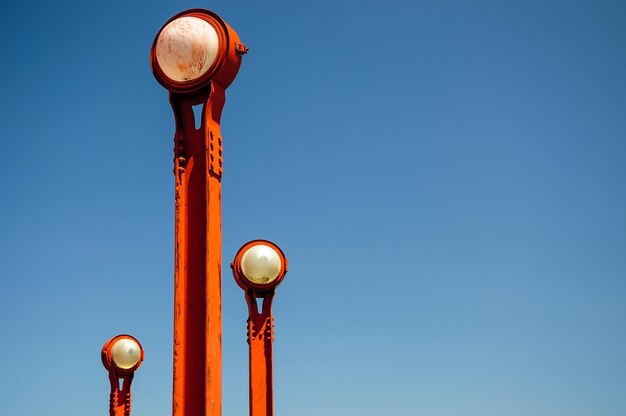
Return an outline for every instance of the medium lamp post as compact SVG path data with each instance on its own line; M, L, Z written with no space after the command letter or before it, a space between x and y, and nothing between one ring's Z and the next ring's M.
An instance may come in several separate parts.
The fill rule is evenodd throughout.
M111 388L109 407L109 416L129 416L131 409L131 385L135 370L141 365L144 357L144 352L139 342L133 336L122 334L109 339L102 348L101 357L104 366L109 373L109 377Z
M150 60L152 70L158 82L168 90L176 125L174 140L175 206L174 336L173 416L220 416L222 411L221 390L222 375L221 260L222 253L221 228L221 182L223 170L220 118L225 101L225 91L237 74L243 56L247 51L234 30L215 13L202 9L191 9L173 16L158 32L151 49ZM201 120L197 124L194 115L194 106L201 106L202 112Z
M272 309L272 303L276 287L282 282L288 269L288 261L281 249L272 242L265 240L253 240L242 246L237 253L231 267L235 281L244 290L248 309L249 379L249 403L251 416L273 416L273 355L272 346L274 338L274 327ZM257 299L262 300L261 309L259 310Z

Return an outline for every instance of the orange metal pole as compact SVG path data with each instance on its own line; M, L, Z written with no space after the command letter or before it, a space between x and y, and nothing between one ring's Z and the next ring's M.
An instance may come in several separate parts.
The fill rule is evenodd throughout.
M173 416L220 416L222 409L221 403L222 357L221 332L221 219L222 140L220 133L220 119L225 97L224 89L213 81L205 93L189 96L170 93L170 100L176 119L174 174L176 182L175 195L175 264L174 317L174 365ZM196 129L193 109L194 105L204 105L200 129Z
M248 309L249 378L249 407L251 416L273 416L274 412L273 391L273 360L274 320L272 312L272 303L276 288L283 280L288 270L288 261L281 249L272 242L265 240L252 240L241 247L237 253L231 267L236 283L244 290ZM263 282L256 280L261 276L247 275L244 266L246 255L257 246L264 246L274 251L280 260L279 268L274 275L267 274L261 277L271 280ZM260 312L257 300L262 299L262 303ZM259 263L265 263L266 259Z
M155 38L150 55L151 68L158 82L168 89L176 123L174 154L175 194L174 351L173 400L173 416L221 416L222 349L221 338L221 208L222 140L220 132L220 119L225 100L225 90L237 75L242 57L248 50L240 41L235 31L215 13L204 9L191 9L175 15L163 26ZM161 39L165 29L176 20L185 18L198 19L210 25L217 36L217 42L210 41L203 45L203 24L189 26L189 21ZM216 46L217 50L210 67L196 74L197 64L211 55L208 48ZM196 128L193 106L202 106L201 126ZM172 62L186 75L182 78L172 70ZM166 64L163 68L159 60L160 51Z
M274 339L272 305L274 291L263 293L262 311L259 311L254 291L249 290L245 293L249 311L248 326L249 360L249 399L251 416L273 416L274 412L273 391L273 356L272 345Z
M121 376L123 381L120 389L119 375L113 371L109 373L109 377L111 388L109 407L109 416L130 416L131 408L131 384L133 377L133 373Z

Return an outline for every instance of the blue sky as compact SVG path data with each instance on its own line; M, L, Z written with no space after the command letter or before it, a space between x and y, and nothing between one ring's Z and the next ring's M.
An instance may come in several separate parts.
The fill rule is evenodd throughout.
M204 7L219 13L251 48L228 94L222 122L225 151L223 190L224 263L230 262L240 245L253 238L272 239L290 258L290 271L276 296L275 386L277 415L618 416L626 414L626 29L626 5L620 1L434 2L386 1L248 2L7 1L0 6L1 170L0 239L0 326L3 334L0 415L106 415L108 403L107 377L98 357L102 344L116 333L132 333L143 343L147 356L134 381L134 416L170 414L173 276L173 118L166 93L150 73L148 55L155 33L170 16L190 7ZM247 353L244 297L227 270L224 274L224 416L247 414Z

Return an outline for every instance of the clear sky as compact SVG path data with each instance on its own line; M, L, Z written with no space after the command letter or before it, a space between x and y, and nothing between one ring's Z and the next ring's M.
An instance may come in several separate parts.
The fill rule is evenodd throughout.
M278 242L290 259L290 271L276 296L275 387L276 416L350 415L403 416L624 416L626 409L626 4L622 1L313 1L4 1L0 7L1 87L0 317L2 366L0 416L106 415L109 383L98 354L106 338L127 331L143 342L147 357L134 382L134 416L170 415L173 276L173 118L167 94L150 73L148 54L155 33L170 16L189 7L204 7L219 13L251 48L228 94L222 122L225 150L223 190L224 263L230 262L242 242L259 237ZM247 357L245 297L224 268L224 416L247 415Z

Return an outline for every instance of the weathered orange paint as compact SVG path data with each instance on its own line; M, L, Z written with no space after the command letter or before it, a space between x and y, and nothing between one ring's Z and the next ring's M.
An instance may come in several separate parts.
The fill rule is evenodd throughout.
M155 47L160 31L157 35L151 51L151 66L156 79L170 91L170 102L176 119L176 131L174 139L175 211L174 327L173 416L220 416L222 412L221 271L221 181L223 168L220 120L225 100L225 90L235 78L241 62L241 56L248 50L241 44L236 32L214 13L203 9L190 9L171 18L161 29L173 20L185 16L194 16L205 20L217 30L220 47L216 60L206 73L194 81L178 82L168 78L159 67L156 57ZM193 108L197 105L203 105L201 127L196 129Z
M131 384L134 376L134 372L141 364L144 358L144 352L140 344L134 337L124 334L109 339L102 348L101 357L103 364L109 373L109 378L111 390L109 404L109 416L130 416L131 408ZM139 360L135 366L129 369L120 369L116 367L112 359L112 354L111 350L115 342L123 338L127 338L137 342L141 349L141 355Z
M223 90L216 85L210 92L199 98L204 102L206 115L199 130L195 129L192 105L197 104L198 99L171 94L170 100L176 116L177 132L175 138L175 253L174 378L173 414L177 416L198 415L217 416L221 414L221 164L214 160L221 152L219 148L219 113L223 104Z
M266 240L253 240L241 247L231 265L232 272L236 282L244 290L248 309L249 378L249 404L251 416L274 416L273 388L273 360L274 318L272 312L272 303L276 288L283 280L288 270L288 260L280 248L273 243ZM244 253L250 248L259 244L272 245L281 258L281 269L276 279L266 284L256 284L248 280L243 273L241 266L241 261ZM258 309L257 298L262 300L261 310Z

